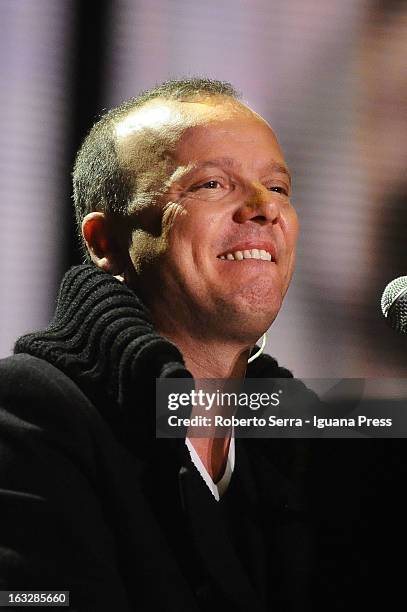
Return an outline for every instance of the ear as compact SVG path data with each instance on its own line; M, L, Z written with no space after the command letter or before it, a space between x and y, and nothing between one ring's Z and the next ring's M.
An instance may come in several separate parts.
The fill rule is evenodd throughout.
M108 216L101 212L92 212L85 216L82 222L81 230L89 253L92 260L96 266L118 277L119 280L123 280L122 274L125 267L125 245L121 243L119 237L115 231L115 227L111 220Z

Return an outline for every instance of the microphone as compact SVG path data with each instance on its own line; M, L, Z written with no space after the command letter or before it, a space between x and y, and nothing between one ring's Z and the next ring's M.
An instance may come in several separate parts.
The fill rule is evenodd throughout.
M389 325L395 330L401 333L407 334L407 276L403 276L395 279L386 286L381 298L381 310Z

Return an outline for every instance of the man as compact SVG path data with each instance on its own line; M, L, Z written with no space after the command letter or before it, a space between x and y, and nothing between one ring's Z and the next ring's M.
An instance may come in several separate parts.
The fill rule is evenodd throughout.
M232 610L314 610L310 594L325 568L314 563L316 518L307 505L310 464L305 446L295 441L234 440L230 433L222 439L155 440L155 379L170 377L225 378L292 376L265 354L247 366L251 349L277 316L293 272L298 223L290 198L290 175L277 139L267 122L239 100L231 85L204 79L169 82L110 111L95 124L79 152L73 176L76 213L90 263L70 269L62 282L55 318L47 329L18 339L14 356L1 361L0 427L2 518L0 569L2 589L70 591L73 610ZM328 505L322 508L320 519L330 518Z
M204 91L196 100L154 98L134 110L128 109L115 120L114 130L119 160L129 177L131 195L127 204L127 214L115 234L106 210L97 205L81 219L83 235L92 260L96 266L111 273L134 289L149 309L156 331L173 342L181 351L187 368L195 378L224 378L244 376L250 349L269 327L278 312L292 275L298 226L296 213L290 202L290 176L277 140L266 122L236 99L235 95L205 95ZM201 444L198 451L206 468L215 479L222 471L224 456L215 456ZM84 171L80 154L77 165L76 193L80 199L80 182ZM79 216L90 209L90 202L81 200Z

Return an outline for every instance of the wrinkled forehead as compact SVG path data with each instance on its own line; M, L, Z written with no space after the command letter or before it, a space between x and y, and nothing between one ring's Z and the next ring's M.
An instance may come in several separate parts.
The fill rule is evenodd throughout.
M114 125L119 162L130 181L133 193L132 208L140 208L143 202L147 204L156 196L165 192L174 182L178 181L194 167L199 157L206 154L208 146L211 150L211 158L214 152L219 156L233 135L245 132L247 144L257 142L259 128L272 143L273 152L283 160L283 156L273 132L266 121L248 107L233 98L223 96L195 101L179 101L155 100L132 112ZM211 125L214 129L208 129Z
M116 123L114 129L119 157L126 165L148 155L149 162L169 157L184 133L191 128L204 125L209 122L216 121L229 120L237 116L245 116L265 121L247 106L232 98L224 96L211 96L213 97L190 101L156 99L130 112L127 116Z

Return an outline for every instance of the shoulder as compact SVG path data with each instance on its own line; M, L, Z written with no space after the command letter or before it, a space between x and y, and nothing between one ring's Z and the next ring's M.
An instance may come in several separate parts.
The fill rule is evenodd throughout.
M96 409L73 381L58 369L44 360L25 354L18 354L0 360L0 438L4 441L17 439L55 446L67 449L71 453L89 456L96 430L103 426L102 419Z
M43 393L47 398L49 393L53 395L57 394L76 393L80 392L78 388L70 379L54 366L42 359L23 353L21 354L13 355L0 360L0 398L4 400L10 397L22 397L34 394L38 397Z
M4 407L13 406L25 403L31 406L41 404L49 405L57 403L61 411L70 406L77 406L74 412L78 412L91 409L92 405L76 384L60 370L44 360L27 354L18 354L0 360L0 405Z
M46 378L46 373L55 370L55 368L43 360L27 354L22 353L20 354L16 354L0 359L0 393L3 394L6 389L5 385L10 384L16 384L20 380L22 375L27 377L28 384L34 377L36 382L38 381L38 375L41 376L41 371Z

